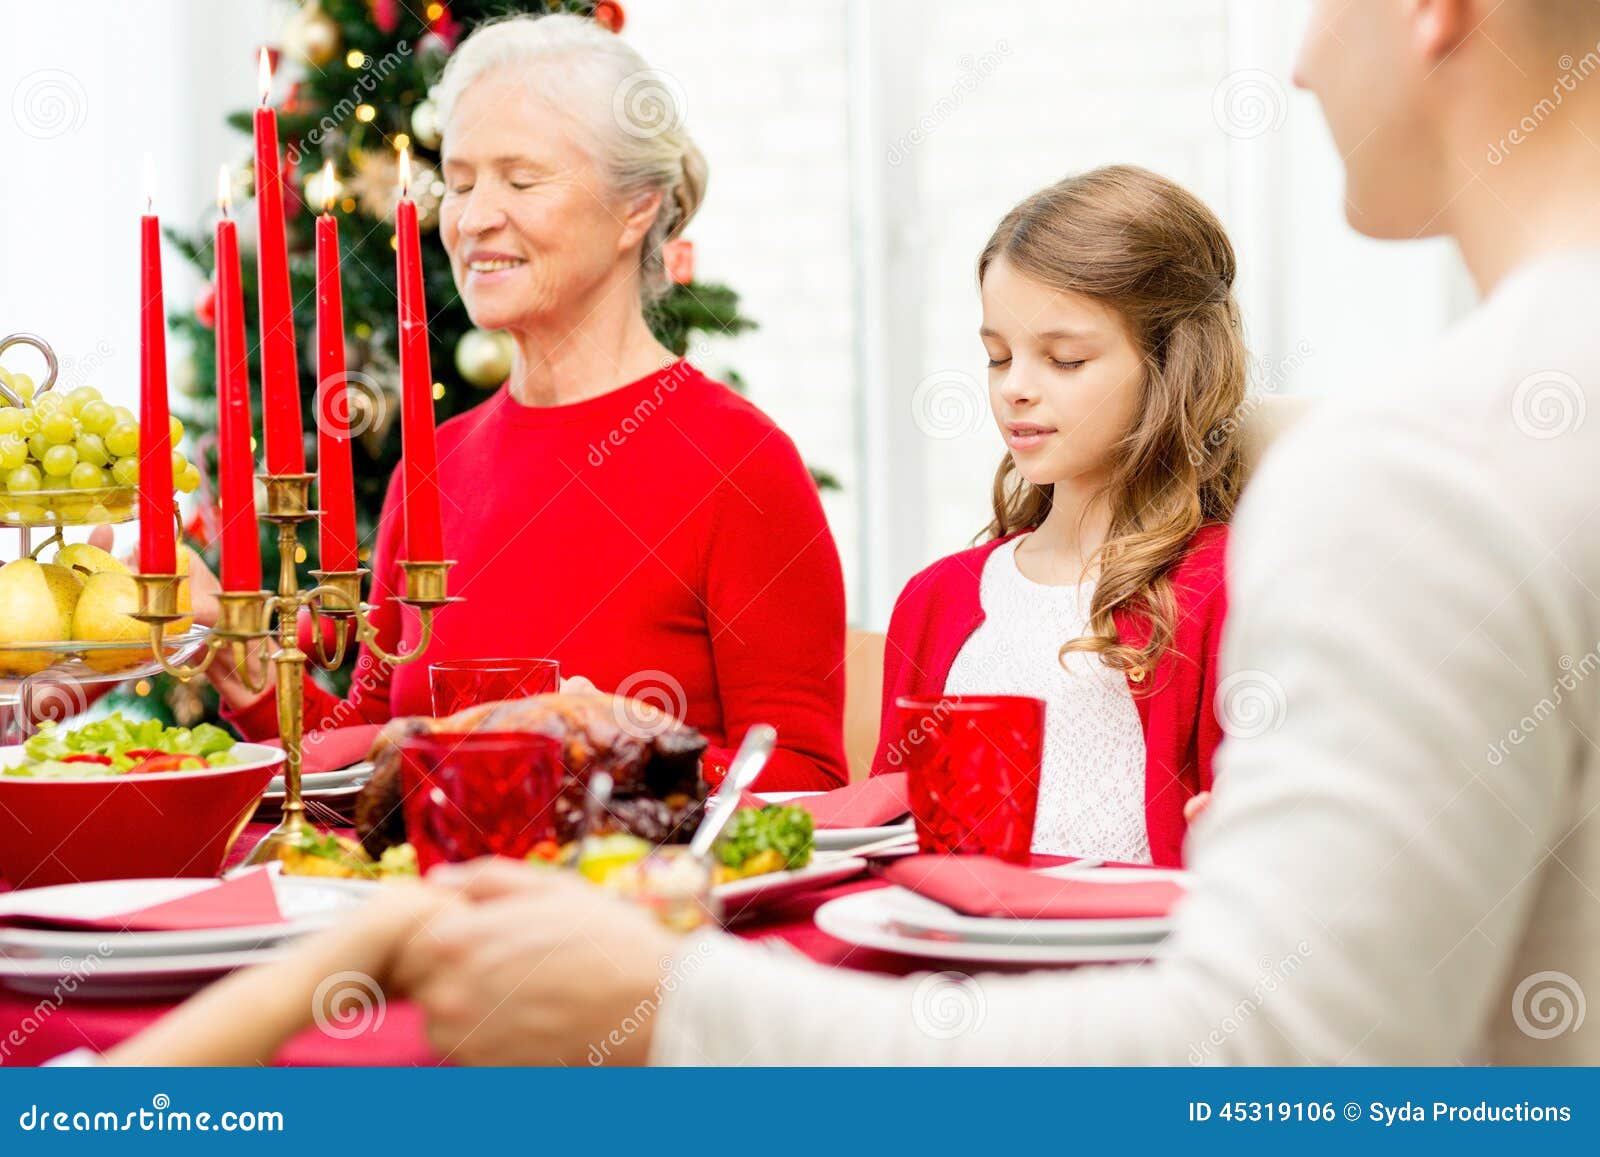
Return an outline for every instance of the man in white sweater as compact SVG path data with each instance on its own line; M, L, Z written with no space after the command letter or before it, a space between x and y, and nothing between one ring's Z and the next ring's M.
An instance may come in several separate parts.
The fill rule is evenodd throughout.
M1487 300L1414 365L1375 372L1376 388L1326 405L1276 448L1252 484L1234 529L1226 666L1274 705L1269 729L1222 746L1216 799L1188 843L1194 884L1166 957L1153 965L979 980L962 1035L924 1033L918 984L820 968L727 938L678 942L643 914L577 885L499 864L460 884L478 902L441 911L399 954L393 978L428 1010L433 1039L457 1061L501 1064L602 1059L664 1063L1600 1063L1600 1031L1580 1031L1588 998L1600 998L1600 211L1600 3L1580 0L1322 0L1311 19L1296 80L1318 94L1348 166L1348 214L1371 236L1454 235Z
M1579 0L1324 0L1313 13L1295 79L1318 95L1348 166L1348 218L1373 237L1455 236L1486 302L1413 365L1374 374L1377 388L1327 404L1274 450L1252 484L1234 529L1226 667L1258 685L1275 708L1274 727L1221 748L1217 797L1188 842L1194 883L1166 958L1154 965L980 980L982 1013L961 1036L929 1035L918 1028L918 984L821 969L725 938L687 952L620 910L563 887L528 886L515 871L477 881L481 907L439 919L402 959L401 972L433 1014L433 1035L463 1060L580 1062L611 1025L639 1026L604 1055L660 1063L1600 1063L1600 1033L1577 1031L1588 998L1600 999L1600 310L1600 77L1574 80L1583 61L1600 64L1600 4ZM659 955L677 950L679 963L662 986Z

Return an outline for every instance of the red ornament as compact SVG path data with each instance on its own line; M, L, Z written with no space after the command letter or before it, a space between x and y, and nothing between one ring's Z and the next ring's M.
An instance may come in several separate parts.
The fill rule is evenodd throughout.
M625 23L625 15L621 5L613 0L600 0L595 6L592 13L592 18L613 33L620 33Z
M662 256L666 273L670 281L679 285L688 285L694 281L694 249L692 241L681 239L667 241L662 248Z
M429 31L443 42L448 52L453 52L461 36L462 26L456 21L447 4L440 3L440 15L430 20Z
M197 319L201 325L208 329L214 329L215 325L216 295L216 288L214 283L207 283L199 295L194 306L194 311Z
M201 550L209 549L216 537L216 529L220 522L220 512L217 508L197 505L191 517L184 525L184 538Z
M369 5L374 22L383 33L390 34L394 32L399 22L398 0L369 0Z

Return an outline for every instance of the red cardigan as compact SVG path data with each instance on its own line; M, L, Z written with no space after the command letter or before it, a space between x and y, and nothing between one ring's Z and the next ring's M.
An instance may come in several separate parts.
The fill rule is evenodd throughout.
M780 743L759 781L766 790L825 790L847 782L842 738L845 601L841 565L814 483L793 443L766 413L681 360L646 378L575 404L528 408L502 390L437 430L446 556L458 561L449 574L450 594L465 598L437 612L432 642L421 660L389 670L362 651L350 697L342 701L307 680L307 729L383 722L393 716L431 714L428 666L441 659L554 656L565 675L586 675L598 688L653 702L698 728L713 745L704 764L711 780L753 722L775 725ZM403 543L398 487L391 483L371 557L379 645L390 652L418 644L420 619L395 601ZM249 739L277 735L275 699L273 693L229 717Z
M1226 611L1224 560L1227 532L1223 525L1210 525L1199 530L1171 574L1177 613L1173 641L1158 662L1155 672L1141 679L1130 676L1129 684L1143 728L1146 748L1145 823L1154 865L1180 867L1185 829L1183 806L1190 797L1212 786L1212 756L1223 735L1213 708L1218 676L1217 652ZM942 695L949 671L961 647L986 618L979 599L981 574L990 553L1008 539L997 539L939 560L909 581L895 607L887 634L881 738L872 774L890 771L887 754L895 739L895 700L903 695L932 696ZM1136 646L1148 639L1148 622L1143 616L1121 611L1115 616L1120 639Z

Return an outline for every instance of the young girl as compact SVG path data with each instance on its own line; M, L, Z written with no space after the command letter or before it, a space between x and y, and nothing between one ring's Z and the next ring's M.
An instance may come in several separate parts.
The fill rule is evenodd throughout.
M1116 165L1065 180L1026 199L1000 222L978 261L991 408L1007 449L996 476L987 542L934 563L910 581L897 602L888 631L882 737L873 773L893 770L895 700L905 695L1024 694L1047 701L1044 761L1033 850L1176 867L1181 861L1185 802L1211 788L1211 756L1222 734L1212 707L1226 597L1222 578L1226 529L1243 477L1235 413L1245 397L1246 359L1232 287L1236 265L1231 244L1216 217L1187 191L1144 169Z

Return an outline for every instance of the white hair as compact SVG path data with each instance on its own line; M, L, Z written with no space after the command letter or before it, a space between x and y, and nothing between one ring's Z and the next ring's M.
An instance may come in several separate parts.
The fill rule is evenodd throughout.
M683 126L683 96L676 79L653 68L623 39L591 19L570 14L512 16L480 25L453 53L433 94L446 137L455 105L473 83L491 71L511 69L557 112L569 117L584 138L582 143L617 192L626 195L656 190L663 194L660 210L641 247L642 288L646 303L655 300L669 288L662 257L663 243L679 235L699 207L708 175L705 160Z

